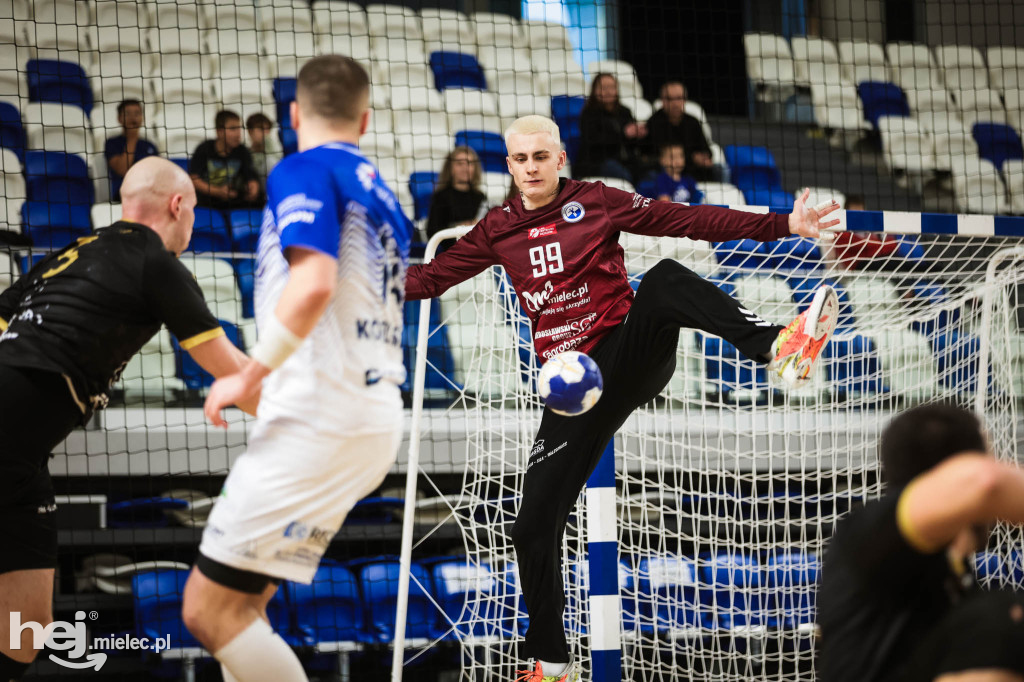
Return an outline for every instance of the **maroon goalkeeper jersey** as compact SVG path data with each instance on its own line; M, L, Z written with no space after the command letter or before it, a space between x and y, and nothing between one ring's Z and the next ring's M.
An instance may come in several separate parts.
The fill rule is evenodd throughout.
M562 180L557 200L541 208L527 211L518 197L491 211L467 234L429 263L408 269L405 294L408 300L432 298L494 264L503 266L531 323L536 352L545 359L567 350L588 351L625 318L633 298L618 240L620 231L656 236L683 237L711 241L725 241L744 238L770 242L789 235L787 215L749 213L709 206L689 206L656 201L594 182Z

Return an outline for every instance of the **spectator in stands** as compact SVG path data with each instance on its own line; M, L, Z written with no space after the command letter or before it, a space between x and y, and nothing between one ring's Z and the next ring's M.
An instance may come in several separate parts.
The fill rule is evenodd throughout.
M120 201L120 188L124 177L130 167L145 157L158 155L156 146L139 135L144 124L144 112L142 102L136 99L128 99L121 102L117 107L118 121L123 129L122 134L107 139L105 146L105 157L107 162L111 187L111 196L114 201Z
M250 149L253 159L253 163L261 185L261 195L265 197L266 181L270 171L283 156L280 152L270 150L268 139L273 128L273 121L260 111L249 116L246 121L246 127L250 141Z
M896 253L900 243L895 235L879 234L868 232L856 232L842 231L836 235L826 253L826 258L833 261L838 269L847 271L860 270L877 270L896 269L891 262L891 256ZM864 197L856 194L849 194L844 207L847 211L865 211Z
M467 146L458 146L448 155L440 173L437 187L432 197L426 229L428 239L441 230L457 225L474 225L489 208L486 201L486 195L481 191L482 171L479 157L473 149ZM445 240L439 247L438 252L448 248L455 240Z
M685 112L687 92L685 87L680 81L669 81L662 86L660 96L663 107L651 116L647 124L650 146L655 150L659 150L670 144L681 144L687 153L686 163L690 175L699 181L715 180L722 181L722 169L713 164L709 145L699 120Z
M258 207L261 188L251 153L242 141L242 125L240 116L233 111L221 110L215 117L216 139L201 143L194 152L189 165L189 172L197 191L200 206L218 209L228 209Z
M659 157L662 171L655 181L655 193L658 200L671 202L697 204L702 201L703 195L697 188L696 183L690 176L685 173L686 163L685 150L681 144L669 144L661 149Z
M589 97L582 111L580 119L580 143L578 164L574 168L575 173L581 177L596 176L618 177L633 182L638 158L637 147L647 134L646 125L636 122L630 109L620 103L616 78L612 74L598 73L593 80Z

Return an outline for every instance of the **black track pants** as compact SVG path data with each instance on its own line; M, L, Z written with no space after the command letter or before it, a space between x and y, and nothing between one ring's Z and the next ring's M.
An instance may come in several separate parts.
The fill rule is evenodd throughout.
M591 411L576 417L562 417L546 409L534 444L525 479L521 509L511 532L530 623L525 640L524 656L556 663L570 660L562 619L565 601L560 562L563 532L574 504L609 441L635 409L657 396L669 381L675 368L680 328L688 328L708 332L728 340L748 358L768 362L772 345L782 326L759 326L740 310L741 304L710 282L674 261L662 260L644 276L626 320L611 332L590 354L602 371L604 386L602 397Z

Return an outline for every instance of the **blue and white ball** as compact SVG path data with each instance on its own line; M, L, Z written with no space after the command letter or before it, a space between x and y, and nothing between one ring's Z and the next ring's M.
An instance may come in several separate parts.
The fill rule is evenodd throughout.
M601 396L603 388L603 380L599 367L588 355L575 351L566 351L555 356L542 366L538 379L538 391L547 406L557 414L565 416L575 416L585 413L593 407Z

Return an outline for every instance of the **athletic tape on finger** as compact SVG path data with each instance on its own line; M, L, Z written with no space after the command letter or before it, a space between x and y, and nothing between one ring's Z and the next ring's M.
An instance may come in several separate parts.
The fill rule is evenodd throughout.
M835 202L834 200L830 199L820 203L813 208L817 212L821 212L831 207Z

